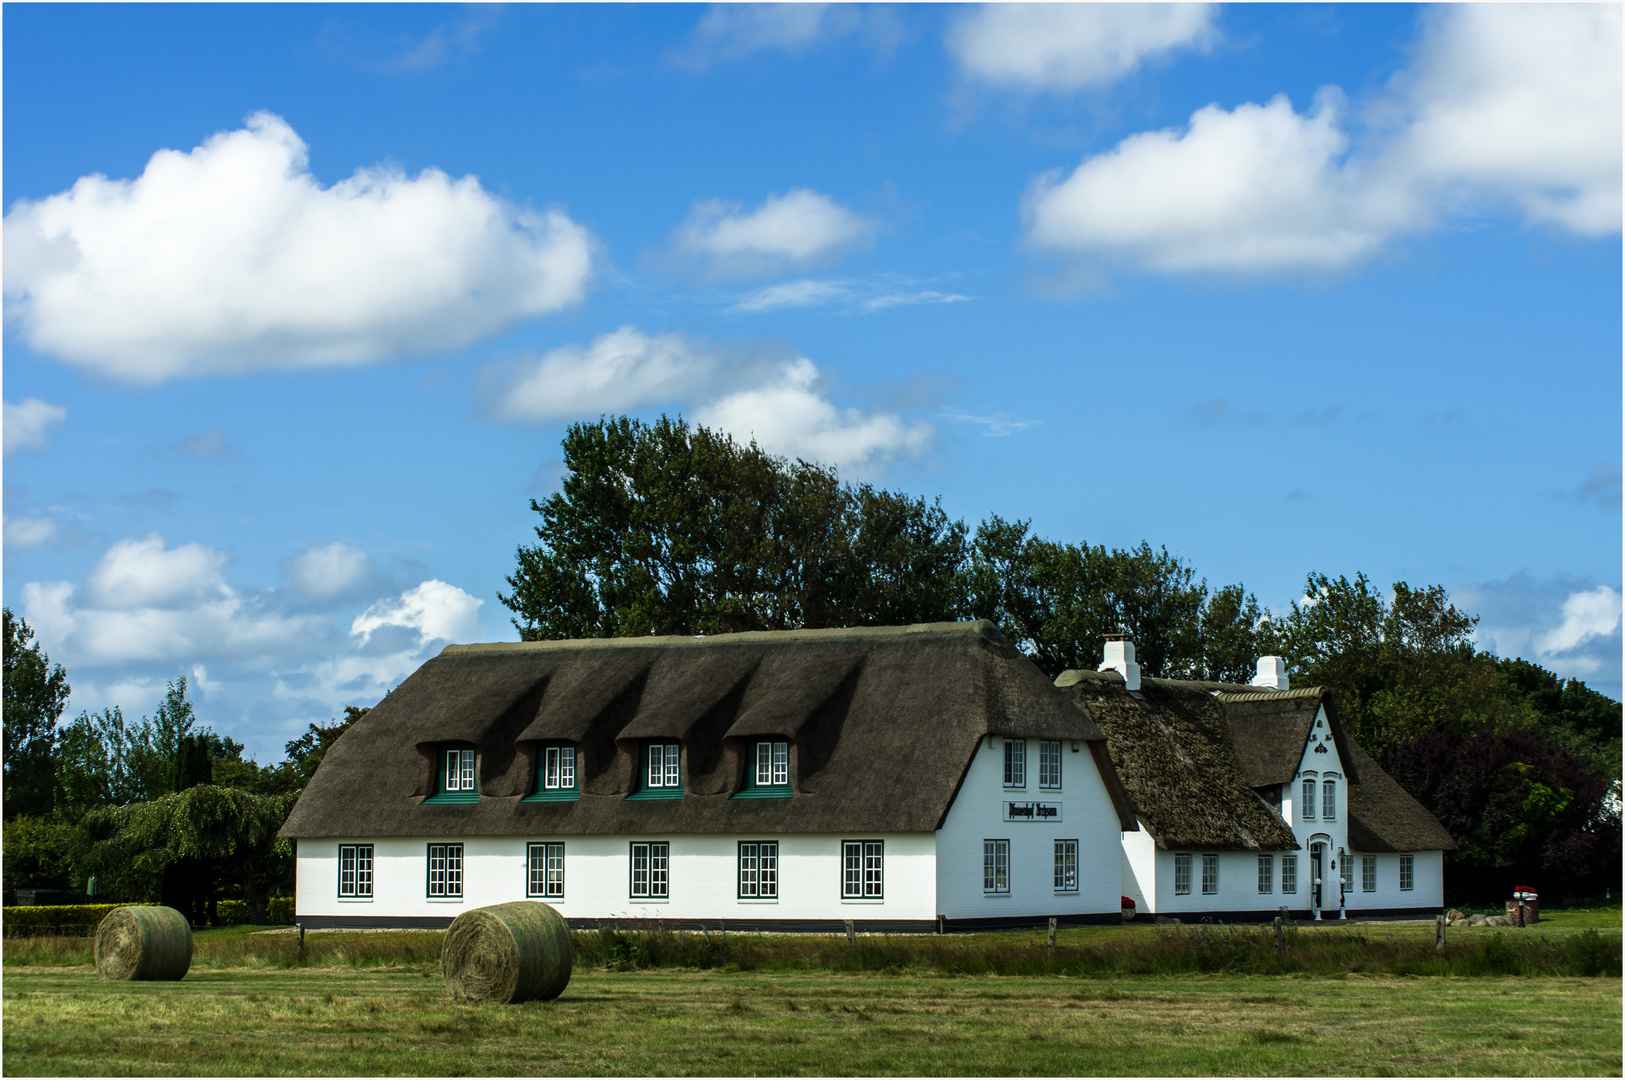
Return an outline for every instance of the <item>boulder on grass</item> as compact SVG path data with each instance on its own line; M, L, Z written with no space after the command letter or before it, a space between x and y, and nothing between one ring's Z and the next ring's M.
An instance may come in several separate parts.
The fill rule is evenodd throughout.
M1481 913L1474 913L1468 919L1469 925L1477 927L1482 927L1488 925L1488 918Z

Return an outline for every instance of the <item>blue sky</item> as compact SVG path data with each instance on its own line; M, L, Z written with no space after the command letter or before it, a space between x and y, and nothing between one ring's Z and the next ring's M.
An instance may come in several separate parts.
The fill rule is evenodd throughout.
M534 521L527 500L556 489L564 427L606 413L685 416L887 486L938 497L955 517L1029 517L1040 535L1090 543L1167 545L1215 585L1240 580L1277 611L1299 597L1309 571L1442 585L1480 617L1480 643L1621 694L1621 9L1505 6L589 7L7 5L4 10L5 602L27 617L76 688L69 714L116 704L140 716L184 673L205 721L270 761L306 723L373 701L447 642L515 637L496 595Z

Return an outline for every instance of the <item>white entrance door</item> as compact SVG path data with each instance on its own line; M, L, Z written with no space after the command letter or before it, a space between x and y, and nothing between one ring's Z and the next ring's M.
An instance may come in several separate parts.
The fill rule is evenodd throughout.
M1323 907L1323 886L1327 848L1325 843L1315 842L1310 845L1311 901L1312 910L1317 916Z

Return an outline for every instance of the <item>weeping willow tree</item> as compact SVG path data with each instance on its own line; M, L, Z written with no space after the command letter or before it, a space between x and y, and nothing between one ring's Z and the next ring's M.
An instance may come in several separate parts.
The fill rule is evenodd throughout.
M241 885L256 922L263 922L265 901L271 890L291 878L293 845L276 837L298 794L258 795L240 790L204 784L148 801L90 810L79 824L76 864L82 874L96 876L104 894L126 900L158 900L187 914L197 923L211 916L218 885L223 880Z

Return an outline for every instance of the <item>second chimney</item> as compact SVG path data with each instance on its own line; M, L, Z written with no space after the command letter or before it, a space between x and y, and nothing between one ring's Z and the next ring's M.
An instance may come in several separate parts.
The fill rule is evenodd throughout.
M1141 683L1140 669L1134 658L1134 645L1130 636L1124 633L1106 635L1104 654L1104 661L1097 670L1115 670L1124 676L1126 690L1139 691Z
M1277 656L1263 656L1257 662L1257 671L1250 685L1281 691L1289 690L1289 681L1284 658Z

